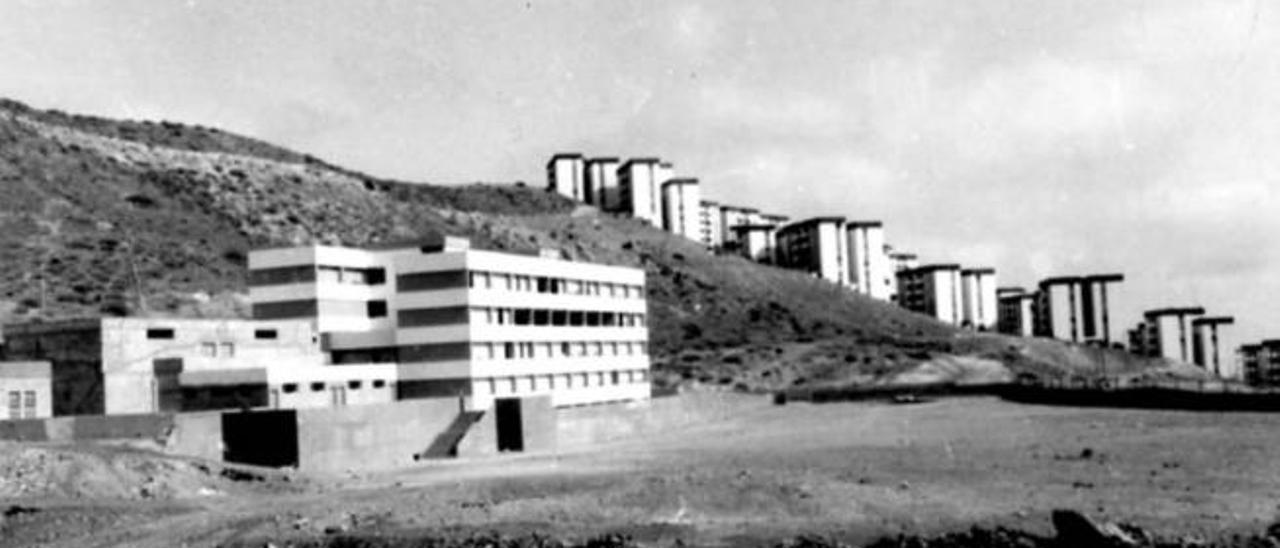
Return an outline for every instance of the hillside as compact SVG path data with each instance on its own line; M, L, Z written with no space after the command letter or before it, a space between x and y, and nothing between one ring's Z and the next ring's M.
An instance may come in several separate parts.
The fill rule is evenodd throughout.
M244 280L246 251L256 246L318 242L359 246L409 240L434 232L468 236L476 248L521 251L555 247L573 259L643 267L648 273L654 362L666 373L696 380L767 387L806 382L838 382L893 376L941 356L963 354L1014 365L1016 371L1089 371L1092 360L1071 361L1069 346L1042 340L1030 345L1002 337L969 335L919 315L855 295L806 276L729 257L711 256L699 246L633 220L600 213L542 190L516 185L481 184L445 186L385 180L331 165L309 156L219 130L164 122L126 122L37 110L12 101L0 101L0 272L0 321L108 314L245 315Z

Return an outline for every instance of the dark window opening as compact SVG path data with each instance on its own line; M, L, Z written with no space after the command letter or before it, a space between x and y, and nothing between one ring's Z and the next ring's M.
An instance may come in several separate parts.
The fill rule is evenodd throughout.
M299 386L295 383L287 383L282 385L282 391L285 393L295 393Z
M368 285L381 285L385 283L386 279L386 273L384 268L370 268L365 271L365 280Z
M357 390L362 388L362 381L358 380L349 380L348 383L348 388L352 390Z
M277 339L278 335L277 330L273 329L257 329L254 333L255 339L261 339L259 340L268 339Z
M549 324L549 311L541 309L534 311L534 325L544 326Z
M314 382L310 384L310 389L313 391L323 391L325 388L325 383L321 382Z
M372 384L373 388L377 389L378 388L384 388L386 384L384 380L378 379L380 380L374 380Z
M175 330L171 328L150 328L146 330L146 339L175 339Z
M376 300L374 301L368 301L366 304L367 316L370 318L379 318L387 316L387 302L384 300Z
M515 309L514 314L514 325L530 325L532 318L532 311L528 309Z

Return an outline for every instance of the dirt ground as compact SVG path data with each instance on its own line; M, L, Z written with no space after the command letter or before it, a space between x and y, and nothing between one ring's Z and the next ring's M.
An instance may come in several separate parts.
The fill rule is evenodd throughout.
M276 489L204 489L201 495L150 500L57 496L13 496L1 499L0 546L262 546L333 534L460 535L491 531L515 534L539 532L568 540L610 532L625 532L644 545L768 546L798 534L825 534L856 545L896 533L932 533L985 525L1004 525L1049 534L1049 510L1066 507L1110 520L1131 522L1163 535L1194 535L1207 538L1261 530L1277 516L1280 492L1280 415L1064 408L1019 405L990 398L960 398L915 404L857 403L771 405L764 397L743 396L730 399L731 412L718 419L653 429L639 437L590 446L562 447L556 454L508 456L434 463L395 472L315 478Z

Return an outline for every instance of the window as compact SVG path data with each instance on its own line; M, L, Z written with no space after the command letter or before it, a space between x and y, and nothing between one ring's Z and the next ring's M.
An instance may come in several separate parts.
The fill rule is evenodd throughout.
M325 383L321 382L311 382L310 387L311 391L316 392L325 390Z
M235 356L235 348L234 343L230 342L222 342L221 345L221 351L222 357L227 358L231 358Z
M571 355L570 343L566 342L561 342L561 356L567 356Z
M170 340L175 338L175 331L171 328L150 328L146 330L146 339L163 339Z
M365 271L365 280L368 285L381 285L385 283L386 277L385 268L370 268Z
M262 340L272 340L277 339L277 330L273 329L256 329L254 333L255 339Z
M21 418L21 394L17 391L10 391L8 394L9 419L17 419Z
M384 300L375 300L366 302L366 310L368 318L381 318L387 316L387 302Z
M200 355L207 357L217 357L217 344L212 342L205 342L200 344Z
M492 378L487 379L488 389L489 394L496 394L496 379Z
M354 390L358 390L362 388L363 383L359 380L349 380L347 384L349 389Z
M33 390L28 390L23 392L24 398L23 407L24 405L24 418L36 418L36 392Z
M385 381L380 379L375 379L372 383L373 388L378 389L384 388L386 385Z
M504 359L514 359L516 356L516 352L515 343L510 342L506 342L504 345Z
M295 393L299 386L295 383L286 383L282 385L282 391L285 393Z
M591 354L594 356L598 356L602 355L603 351L603 346L601 342L594 342L592 345L592 350Z
M611 371L610 376L611 384L616 385L620 384L620 373L617 371Z

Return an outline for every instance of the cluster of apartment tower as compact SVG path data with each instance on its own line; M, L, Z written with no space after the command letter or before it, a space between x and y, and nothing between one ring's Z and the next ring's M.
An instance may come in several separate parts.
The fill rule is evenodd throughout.
M253 319L100 318L5 325L0 380L8 407L0 410L0 419L71 415L109 415L239 409L291 409L380 403L423 398L460 398L468 409L485 410L500 398L547 397L557 407L649 399L650 389L645 275L644 270L570 261L549 250L537 256L473 250L466 239L446 237L425 244L383 249L360 249L319 245L250 251L248 282Z
M1125 279L1117 273L1051 277L1040 282L1033 291L1018 287L997 287L996 269L947 263L921 264L915 254L899 251L886 243L881 221L853 220L838 216L816 217L794 221L783 215L701 199L698 179L676 177L672 164L652 157L620 161L616 158L588 158L576 153L553 155L547 166L549 190L609 211L643 219L660 228L698 242L717 253L738 254L752 261L803 271L872 298L890 302L953 325L1021 336L1036 336L1107 347L1125 346L1111 326L1108 291ZM1223 378L1280 386L1280 340L1236 347L1230 337L1231 317L1207 316L1202 308L1166 308L1147 311L1142 322L1128 332L1128 348L1135 354L1192 363Z

